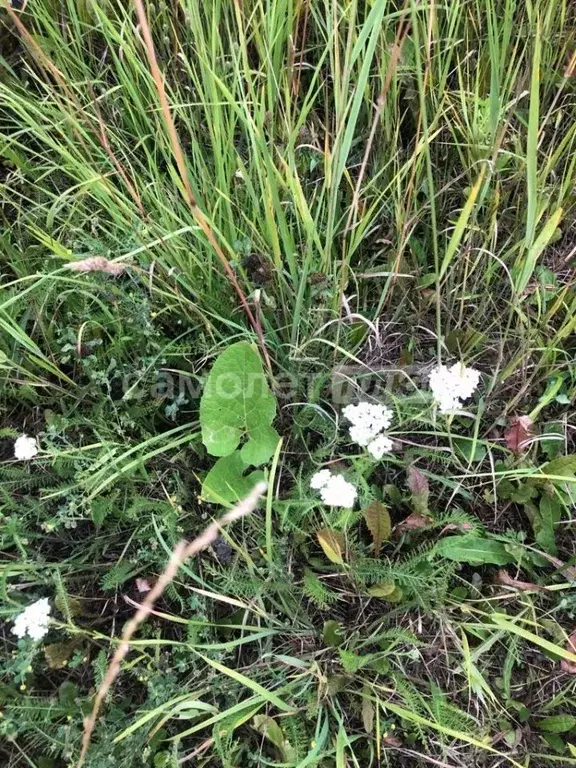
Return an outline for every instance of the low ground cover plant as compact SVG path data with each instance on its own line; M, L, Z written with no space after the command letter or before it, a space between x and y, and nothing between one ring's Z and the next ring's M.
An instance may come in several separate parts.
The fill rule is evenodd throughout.
M224 766L335 766L559 766L576 764L575 353L574 239L576 20L572 3L487 0L453 3L259 0L175 1L13 0L0 8L0 544L1 552L0 755L9 768ZM153 591L182 540L193 541L258 487L262 495L172 572L158 595ZM144 604L149 606L119 659L122 638Z

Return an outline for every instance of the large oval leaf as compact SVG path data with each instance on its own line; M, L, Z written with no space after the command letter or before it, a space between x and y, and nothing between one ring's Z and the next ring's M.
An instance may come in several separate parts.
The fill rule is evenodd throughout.
M474 565L490 564L503 565L513 562L513 557L505 548L504 544L496 540L483 538L472 534L461 536L448 536L437 543L434 550L436 554L454 561Z
M210 454L221 457L230 455L238 446L243 436L248 439L242 449L242 458L245 464L257 466L270 460L280 437L271 425L276 413L276 400L268 385L258 353L251 343L241 341L227 348L216 360L208 377L200 403L200 420L203 442Z
M203 482L201 494L203 499L210 502L222 504L229 504L234 503L246 497L257 482L264 479L263 471L259 470L252 471L248 476L244 474L247 468L242 459L240 451L235 451L228 456L221 457L212 468Z

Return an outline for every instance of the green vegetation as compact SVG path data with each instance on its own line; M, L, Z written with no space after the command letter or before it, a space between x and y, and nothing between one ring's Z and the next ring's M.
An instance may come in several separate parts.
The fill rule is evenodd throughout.
M0 756L7 767L64 768L79 763L83 726L123 631L182 537L191 540L264 477L268 488L257 510L228 526L210 547L183 565L137 633L98 717L85 764L91 768L204 766L371 767L468 766L542 768L576 765L575 341L576 7L568 0L455 0L445 3L360 0L32 0L7 4L0 9L0 398L1 681ZM343 405L365 400L391 408L390 450L379 459L351 439ZM459 362L482 373L478 389L454 415L443 415L434 404L428 378L435 365ZM43 597L50 601L50 631L39 639L14 634L14 618ZM322 469L343 477L331 493L357 493L353 509L321 503L328 480L309 482Z

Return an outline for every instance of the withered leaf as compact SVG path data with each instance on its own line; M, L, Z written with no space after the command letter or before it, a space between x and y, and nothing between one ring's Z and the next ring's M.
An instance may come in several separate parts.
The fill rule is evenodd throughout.
M469 522L465 522L457 524L455 523L450 523L445 526L441 531L439 535L441 536L448 531L457 530L463 532L469 532L474 530L474 526Z
M560 663L561 670L569 674L576 675L576 663L566 659L562 659ZM576 629L568 639L565 650L571 653L576 654Z
M412 465L408 467L407 480L408 487L413 494L421 494L429 492L429 484L426 477L419 469Z
M317 532L318 541L324 552L331 562L342 565L344 561L344 554L346 547L344 535L340 532L329 529L322 529Z
M400 534L406 531L421 529L427 527L431 522L430 518L417 512L413 512L403 521L396 526L396 533Z
M515 579L509 575L507 571L503 569L498 571L497 578L497 582L503 585L512 587L522 591L527 591L540 590L544 588L536 584Z
M521 416L515 416L510 420L510 424L504 435L507 447L517 455L522 454L527 448L533 433L533 420L528 416L525 415Z
M371 534L374 544L374 554L378 556L382 543L390 538L391 528L391 522L389 513L387 507L380 502L374 501L363 510L363 515L368 528Z
M429 515L428 514L429 484L427 478L420 470L413 466L408 466L408 472L407 483L412 495L412 505L414 512L423 516Z
M66 665L79 641L76 640L46 645L44 651L46 661L50 669L63 669Z

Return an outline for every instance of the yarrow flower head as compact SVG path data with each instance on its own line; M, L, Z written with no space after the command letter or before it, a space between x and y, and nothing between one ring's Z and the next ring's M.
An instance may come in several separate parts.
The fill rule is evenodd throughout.
M20 638L22 638L27 635L34 640L40 640L47 634L49 627L50 604L47 598L42 598L29 606L14 619L13 633Z
M310 486L312 489L319 490L325 486L329 481L333 474L328 469L320 470L313 475L310 482Z
M377 460L381 459L384 454L392 452L393 448L393 441L387 436L382 434L377 437L368 444L367 448L368 452Z
M321 499L327 506L342 507L350 510L355 504L357 493L355 486L346 480L342 474L332 474L329 470L325 469L317 472L312 476L310 483L312 489L319 490Z
M381 458L383 453L391 451L393 446L392 441L381 433L391 425L393 414L392 410L383 404L373 404L366 402L362 402L356 405L348 405L343 410L343 414L352 424L349 430L351 440L361 446L367 448L369 453L376 458Z
M23 435L16 439L14 446L14 455L16 459L23 460L29 460L35 457L38 452L38 447L36 439L34 437L30 437L26 435Z
M471 397L476 390L480 381L480 372L472 368L465 367L460 361L450 367L443 365L439 365L430 373L429 382L432 393L441 413L448 414L458 410L462 407L462 401Z

